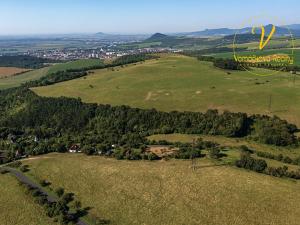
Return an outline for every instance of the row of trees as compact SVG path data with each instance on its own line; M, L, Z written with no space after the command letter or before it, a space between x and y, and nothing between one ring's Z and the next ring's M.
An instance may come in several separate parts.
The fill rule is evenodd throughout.
M58 189L59 192L56 192L59 197L57 201L48 200L48 196L37 188L25 183L21 182L20 181L20 185L26 188L26 193L34 198L34 202L44 207L45 213L48 217L53 218L54 222L57 222L64 225L77 222L79 218L87 214L87 210L81 208L81 203L78 201L73 202L74 198L74 194L70 193L64 193L64 189ZM69 206L73 201L72 207ZM71 212L71 210L74 211L75 212Z
M300 157L298 157L294 159L293 159L288 156L284 156L281 154L276 155L268 152L264 152L256 151L257 156L269 159L275 160L288 164L299 165L300 167Z
M51 73L39 79L39 80L27 82L27 83L23 85L26 87L30 87L45 86L53 84L60 82L66 81L83 77L88 75L88 71L91 70L107 68L112 68L117 66L121 66L133 63L140 62L151 59L157 58L157 56L155 56L148 54L134 54L132 55L127 55L120 57L119 57L110 63L108 64L102 64L94 66L85 67L78 69L69 69Z
M300 71L300 67L295 65L290 65L288 64L284 65L273 63L246 63L236 62L235 60L228 58L216 58L212 56L206 56L206 54L225 52L232 52L232 49L228 48L211 48L213 49L208 49L197 51L187 51L183 53L185 55L195 57L200 61L206 61L213 62L214 66L222 69L231 70L251 70L251 67L264 68L274 70L278 70L288 72L293 72ZM241 49L237 49L234 51L242 51L247 49L239 48Z
M237 167L246 169L254 171L259 173L263 173L269 175L277 177L285 177L295 179L300 179L300 170L296 171L289 171L287 166L279 167L268 167L267 163L265 160L252 158L249 152L243 152L240 159L235 162L235 164Z
M19 184L25 188L27 194L34 198L34 202L44 207L46 215L51 218L53 218L55 222L58 222L63 225L65 224L69 224L70 222L74 223L78 222L78 219L84 216L88 213L86 208L82 208L81 201L74 201L74 193L65 193L64 188L59 188L55 189L54 194L56 194L56 197L50 196L46 193L42 191L42 189L37 186L34 186L23 181L19 181ZM20 169L23 173L22 168L27 166L22 164L19 160L15 162L9 164L10 168L11 167ZM43 187L52 185L51 183L42 179L39 184ZM9 172L6 170L1 170L3 174Z

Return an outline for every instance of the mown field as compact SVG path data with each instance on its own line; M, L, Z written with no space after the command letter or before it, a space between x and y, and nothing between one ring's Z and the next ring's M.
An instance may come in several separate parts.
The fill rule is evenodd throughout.
M64 71L70 69L81 69L100 65L104 65L102 61L97 59L85 59L83 60L79 60L65 63L57 64L47 67L40 69L34 70L17 76L13 76L1 79L0 82L0 90L3 89L11 88L19 86L23 83L34 80L37 80L44 76L48 74L53 73L60 71ZM0 75L1 73L1 68L0 70Z
M45 215L43 208L35 203L31 197L25 194L25 189L18 185L17 179L8 174L6 175L0 175L0 224L3 225L53 225L57 223L55 223Z
M0 67L0 79L4 78L18 74L28 71L28 69L25 69L13 67Z
M280 73L276 75L267 77L256 76L244 71L230 71L230 72L215 68L210 62L202 62L190 57L175 55L163 55L159 60L152 60L122 68L117 68L113 71L108 69L96 70L95 73L86 77L45 87L32 88L36 93L42 96L50 96L54 97L65 96L78 98L79 97L85 102L89 102L116 105L128 105L133 107L146 108L155 108L159 110L166 111L178 110L181 111L205 111L208 109L228 110L238 112L246 112L250 114L256 113L265 114L275 114L292 122L300 125L300 104L296 104L300 102L300 79L296 78L294 85L293 78L289 73ZM270 105L270 95L272 100Z
M110 220L111 224L137 225L144 224L169 225L173 224L214 225L224 224L241 225L263 225L268 224L272 225L285 224L294 225L299 224L300 204L298 200L300 196L300 183L289 180L267 176L228 166L217 166L211 161L205 158L197 161L198 170L192 171L190 161L175 160L154 162L134 161L120 161L99 157L89 157L82 155L60 154L50 154L26 162L31 168L29 174L37 179L46 179L52 182L53 187L64 186L67 191L75 193L84 206L92 207L90 215Z

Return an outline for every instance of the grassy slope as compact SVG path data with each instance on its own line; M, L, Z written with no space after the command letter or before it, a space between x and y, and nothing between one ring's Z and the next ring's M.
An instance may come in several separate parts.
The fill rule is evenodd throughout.
M103 70L97 70L95 74L89 75L86 79L82 78L45 87L34 88L33 90L38 94L44 96L52 96L57 97L61 96L80 97L86 102L92 102L116 105L126 104L134 107L147 108L156 108L160 110L167 111L175 110L202 111L213 108L222 110L239 111L251 113L259 113L264 114L268 113L268 107L271 93L273 96L272 111L277 115L287 119L290 121L300 125L300 107L298 103L300 102L300 81L298 78L294 87L289 73L282 73L268 77L262 77L253 75L246 72L238 71L234 71L229 76L226 71L214 68L210 62L201 62L193 58L175 55L171 56L169 55L157 60L148 61L142 64L133 65L113 71L105 69ZM255 82L265 83L257 86Z
M101 65L103 64L103 62L97 59L89 59L85 60L79 60L71 62L53 65L53 66L40 69L28 72L21 75L9 77L4 79L0 79L0 90L19 86L23 83L33 80L37 80L42 77L47 75L47 74L65 70L70 69L78 69Z
M199 169L193 172L190 168L190 161L145 162L141 161L134 162L113 160L100 157L89 157L81 155L57 154L52 154L34 160L26 161L31 167L31 175L41 179L46 178L52 182L54 187L63 186L69 191L74 192L85 206L92 206L91 214L111 220L112 224L139 224L161 224L165 225L174 224L193 224L216 225L223 224L242 225L246 224L253 225L261 225L268 224L272 225L285 224L294 225L298 224L298 216L300 212L299 193L300 183L271 177L226 166L221 167L215 166L207 159L201 159L198 163Z
M17 180L9 175L0 175L0 220L1 225L42 225L40 224L47 225L51 225L55 224L51 219L46 216L44 210L40 206L33 202L33 199L25 194L24 189L20 186L18 184Z

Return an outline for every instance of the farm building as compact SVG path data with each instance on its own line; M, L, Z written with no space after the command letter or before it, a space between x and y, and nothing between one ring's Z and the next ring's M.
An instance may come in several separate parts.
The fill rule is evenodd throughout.
M69 152L72 153L81 153L80 146L79 144L75 144L73 145L69 148Z

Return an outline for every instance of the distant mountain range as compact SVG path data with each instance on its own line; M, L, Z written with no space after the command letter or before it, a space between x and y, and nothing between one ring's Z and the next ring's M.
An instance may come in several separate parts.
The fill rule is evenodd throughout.
M181 36L202 37L221 36L225 36L237 34L241 34L250 33L252 29L252 27L244 27L246 28L238 29L223 28L213 29L208 29L201 31L192 32L180 33L174 34L177 36ZM278 36L285 36L290 35L291 32L294 36L300 37L300 24L291 24L293 25L281 26L276 26L276 31L275 35ZM266 31L267 35L271 30L273 25L271 24L267 24L269 25L265 26ZM257 33L259 34L261 29L257 29Z

